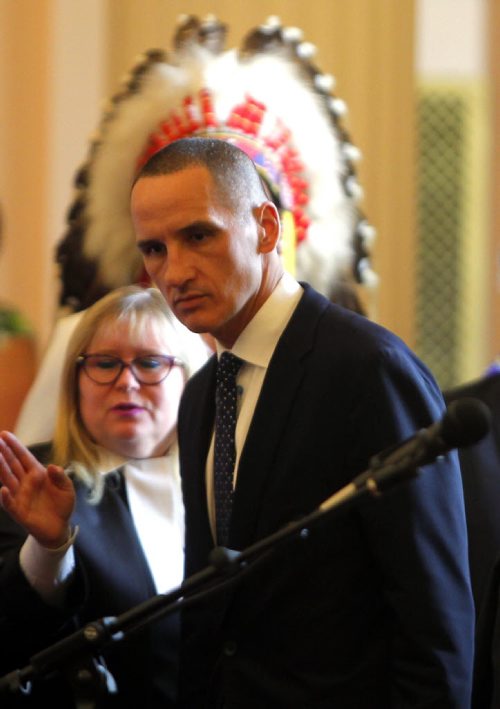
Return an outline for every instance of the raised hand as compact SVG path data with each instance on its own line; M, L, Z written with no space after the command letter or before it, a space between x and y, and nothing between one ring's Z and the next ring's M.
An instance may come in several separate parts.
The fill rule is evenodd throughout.
M75 491L71 481L62 468L50 464L46 469L11 432L1 432L0 440L0 502L7 513L41 544L49 548L57 548L66 542L70 533L69 521L75 505Z

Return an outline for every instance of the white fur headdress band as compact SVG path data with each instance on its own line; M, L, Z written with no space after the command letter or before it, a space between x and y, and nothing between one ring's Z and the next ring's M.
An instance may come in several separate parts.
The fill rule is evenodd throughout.
M157 149L181 136L205 134L234 142L252 157L260 168L280 208L289 215L294 236L289 259L299 280L305 280L330 298L337 285L344 282L371 285L377 281L370 264L370 246L374 233L361 210L362 191L356 178L355 162L359 155L341 124L346 105L332 93L333 77L321 73L310 61L315 49L303 41L299 29L282 27L275 17L248 33L238 49L224 50L226 26L214 18L200 19L190 16L181 18L175 33L172 53L154 49L142 55L106 108L86 159L75 178L75 195L67 216L67 230L56 250L61 272L60 304L73 310L83 309L114 287L141 280L142 263L134 244L134 234L129 212L129 189L139 165Z

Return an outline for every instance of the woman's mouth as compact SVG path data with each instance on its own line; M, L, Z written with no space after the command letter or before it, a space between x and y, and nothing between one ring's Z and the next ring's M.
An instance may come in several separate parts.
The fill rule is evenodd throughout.
M112 411L120 414L127 415L133 415L142 412L145 408L137 404L129 402L125 402L115 405L117 406L112 407Z

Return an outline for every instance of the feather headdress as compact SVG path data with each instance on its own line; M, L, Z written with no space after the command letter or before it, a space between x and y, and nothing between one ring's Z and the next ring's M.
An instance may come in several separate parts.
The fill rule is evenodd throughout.
M238 49L224 50L226 26L213 17L202 21L192 15L180 18L173 40L173 51L151 50L141 56L105 109L85 162L75 176L75 194L67 216L67 229L56 250L61 272L61 305L74 310L82 310L114 287L141 280L142 260L135 246L134 233L129 211L130 188L138 167L154 152L171 141L190 135L209 135L234 142L254 159L290 229L283 250L287 264L299 280L305 280L329 297L344 282L370 285L377 280L370 266L370 244L375 232L361 211L362 191L357 181L355 164L360 154L341 125L346 105L333 94L333 77L320 72L312 63L313 46L303 41L300 30L283 27L275 17L248 33Z

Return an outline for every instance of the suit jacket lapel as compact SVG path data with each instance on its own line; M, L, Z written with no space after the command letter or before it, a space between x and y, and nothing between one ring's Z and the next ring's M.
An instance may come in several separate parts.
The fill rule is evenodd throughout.
M186 547L189 551L189 556L186 556L186 572L188 576L208 564L208 557L213 545L207 506L207 496L205 472L207 455L210 443L215 412L215 376L217 360L214 355L204 367L200 377L195 375L191 383L193 390L187 401L183 398L179 419L183 429L179 428L181 460L182 488L186 511Z
M77 536L76 549L86 565L86 559L91 560L92 569L101 569L104 576L109 576L110 598L114 593L111 589L120 589L120 602L116 610L120 613L156 593L154 582L127 503L125 485L121 471L117 471L108 477L103 498L97 506L89 504L86 498L87 490L82 484L77 484L77 503L72 519L73 524L79 525L83 531ZM113 566L113 572L109 573L109 559L102 550L113 547L120 556L121 563Z

